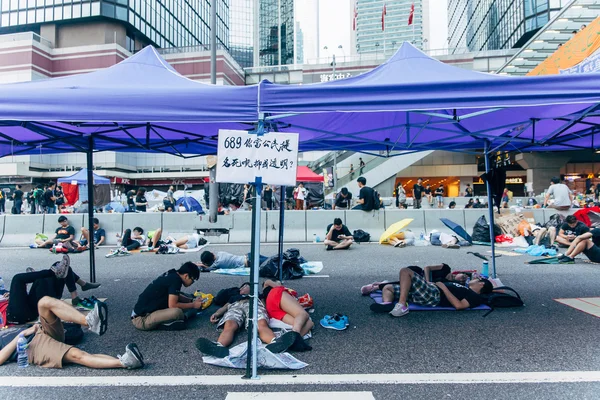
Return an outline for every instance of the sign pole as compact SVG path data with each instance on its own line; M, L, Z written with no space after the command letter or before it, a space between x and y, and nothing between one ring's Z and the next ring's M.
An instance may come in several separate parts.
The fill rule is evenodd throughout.
M94 218L94 191L93 168L93 157L94 139L91 134L88 138L87 165L87 175L88 205L88 220L89 236L88 240L90 267L90 282L96 282L95 253L94 232L93 220Z
M486 180L487 196L488 200L489 222L489 229L491 242L491 246L492 274L492 278L496 279L496 264L495 245L494 222L493 200L491 183L489 177L490 172L489 157L489 142L487 139L485 142L484 154L485 160Z
M281 185L280 190L280 210L279 233L279 245L278 249L279 259L279 281L283 282L282 272L283 258L283 252L284 230L284 217L285 205L286 187Z

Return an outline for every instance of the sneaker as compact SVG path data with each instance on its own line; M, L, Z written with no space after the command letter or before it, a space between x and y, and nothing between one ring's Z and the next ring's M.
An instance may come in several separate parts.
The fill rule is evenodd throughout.
M575 260L573 258L566 256L559 258L558 261L561 264L574 264L575 262Z
M339 318L339 316L332 316L326 315L320 322L321 326L328 329L340 330L344 330L348 327L345 325L345 321Z
M126 256L131 255L131 252L126 249L125 247L121 247L118 251L118 256Z
M303 352L312 350L312 346L308 345L300 334L296 332L292 332L290 333L294 333L295 340L293 344L290 346L288 350L296 352Z
M326 248L327 251L333 250L335 248L331 245L328 245Z
M57 278L62 279L66 278L67 275L69 270L70 264L70 259L68 255L64 255L61 261L57 262L54 263L50 269L54 272Z
M160 325L159 325L158 329L160 330L167 331L180 331L185 329L186 328L186 324L184 320L178 320L167 323L164 323Z
M384 303L386 304L378 303L374 303L370 305L371 312L372 311L376 313L387 313L391 312L394 308L394 304L392 303Z
M409 313L408 305L407 304L403 304L397 303L393 310L389 312L389 314L395 317L400 317L405 315Z
M286 351L289 347L293 345L296 340L296 336L300 334L296 332L291 331L284 334L280 337L276 339L266 346L265 348L273 353L281 353Z
M76 307L82 302L82 299L78 297L75 298L71 300L73 306Z
M29 248L33 249L37 249L38 248L37 244L31 244L30 243Z
M119 254L119 249L116 249L109 252L109 253L105 255L106 258L110 258L115 257Z
M86 291L100 287L102 285L99 283L95 283L87 282L82 286L81 287L82 291Z
M89 313L85 317L89 330L96 334L101 336L106 332L107 328L108 306L103 302L98 302L93 306L93 310Z
M229 356L229 349L225 347L221 344L217 342L214 342L204 338L199 338L196 342L196 346L199 351L204 354L218 358L224 358Z
M139 350L139 349L135 343L131 343L126 346L126 351L122 356L118 355L117 357L123 366L127 369L138 369L144 367L143 356Z

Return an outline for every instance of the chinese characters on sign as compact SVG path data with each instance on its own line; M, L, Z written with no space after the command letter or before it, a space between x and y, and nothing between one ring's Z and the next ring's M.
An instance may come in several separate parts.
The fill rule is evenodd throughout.
M217 182L236 183L249 183L254 181L257 176L262 177L263 183L278 185L295 186L296 178L298 147L298 135L286 133L269 133L259 136L243 131L219 130L218 146Z
M321 74L320 77L320 81L323 82L331 81L341 79L347 78L353 76L349 73L338 73L334 74L333 73L329 74Z

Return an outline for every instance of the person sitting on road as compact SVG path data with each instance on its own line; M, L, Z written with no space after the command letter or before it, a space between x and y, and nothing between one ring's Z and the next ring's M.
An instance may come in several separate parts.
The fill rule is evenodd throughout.
M576 216L570 215L566 217L565 222L561 225L558 234L554 240L562 247L568 247L572 244L576 237L583 235L585 233L589 232L589 228L582 222L577 220Z
M147 246L150 248L157 248L164 243L169 244L181 249L192 249L196 248L200 246L202 241L206 242L206 240L200 235L196 233L188 235L183 236L178 239L168 236L164 242L162 239L162 228L157 228L156 230L148 232L148 237Z
M270 317L281 321L292 326L292 330L295 334L293 349L298 351L311 350L313 349L304 342L303 337L310 332L314 325L307 311L301 306L296 298L289 293L289 289L283 286L281 282L268 279L263 283L263 297L265 301L267 311Z
M233 342L236 332L244 327L248 329L250 292L250 284L247 282L242 284L238 291L231 291L231 296L227 299L226 304L216 311L210 318L210 322L217 325L217 329L223 329L215 343L207 338L199 338L196 342L196 346L201 353L214 357L223 358L229 355L229 347ZM265 347L273 353L280 353L285 351L294 344L296 337L295 332L288 332L277 339L268 324L269 316L265 307L262 301L258 299L258 307L257 312L258 320L257 324L258 334L262 342L268 345Z
M139 330L147 331L156 329L169 330L182 330L186 328L186 320L194 318L202 307L203 298L199 297L193 300L181 293L181 286L188 287L199 279L199 269L193 262L185 262L178 270L172 269L163 274L150 283L140 295L131 315L132 324Z
M46 368L62 368L64 364L76 364L96 369L109 369L116 368L137 369L144 366L143 357L136 344L131 343L126 346L124 354L113 357L101 354L90 354L75 347L65 343L65 331L62 321L72 322L88 328L92 332L98 335L103 335L107 328L107 307L105 303L97 302L93 310L85 316L77 310L60 300L45 296L37 303L37 311L40 317L40 322L20 332L28 339L28 355L29 363ZM16 361L16 355L18 335L9 344L0 349L0 365L10 361Z
M66 253L70 251L73 252L80 246L74 239L75 235L75 229L69 225L69 221L67 217L63 215L58 218L58 222L61 226L56 229L54 237L44 242L40 245L32 244L30 248L48 248L52 247L53 252L62 252Z
M137 249L145 244L146 240L143 228L139 227L136 227L132 229L134 230L128 229L125 230L122 235L117 235L118 239L121 245L121 250L131 251Z
M105 242L106 237L106 233L104 229L100 228L99 219L97 218L93 218L93 240L95 248L97 248ZM82 230L80 242L80 245L88 249L89 249L90 237L88 228L82 227L81 230Z
M438 265L427 266L423 269L417 266L409 266L407 268L422 276L428 282L456 282L464 285L470 279L477 276L475 274L460 272L453 272L448 264L443 263ZM361 287L361 291L362 295L368 295L374 291L378 290L382 290L383 301L385 305L394 301L394 285L398 285L400 281L394 282L379 281Z
M590 231L576 237L571 244L567 251L564 255L559 256L559 263L568 264L573 264L576 256L582 253L587 256L589 260L595 263L600 263L600 228L595 228Z
M65 285L71 294L72 303L75 307L83 301L77 295L76 284L80 285L83 291L94 289L100 287L100 283L88 283L81 279L70 267L70 259L68 255L63 255L62 260L55 262L48 270L35 271L31 268L28 268L28 272L15 275L11 281L10 291L4 296L9 298L7 310L7 323L20 325L34 320L38 318L37 309L37 304L42 297L49 296L57 299L61 299ZM29 292L26 290L30 283L31 285Z
M398 299L398 303L394 306L393 303L381 304L376 303L371 305L371 310L375 312L388 312L395 317L400 317L409 313L408 301L416 305L435 307L453 307L457 310L463 310L469 308L474 308L485 303L484 298L480 295L490 293L494 290L492 284L488 279L478 278L470 281L467 287L455 282L442 282L430 283L422 276L409 268L401 268L399 283L394 286L394 300Z
M324 241L327 250L334 250L349 249L353 242L353 237L347 226L345 226L340 218L335 218L333 224L327 225L327 234Z
M204 271L209 271L219 269L233 269L250 267L251 263L251 254L239 256L226 252L219 252L215 253L208 251L204 251L201 255L201 261L195 264ZM262 264L267 258L267 257L260 255L259 258L259 263Z

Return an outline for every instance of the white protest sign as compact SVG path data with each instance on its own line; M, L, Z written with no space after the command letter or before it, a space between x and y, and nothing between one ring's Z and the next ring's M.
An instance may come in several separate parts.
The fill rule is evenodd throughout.
M299 141L298 134L284 133L267 133L260 136L243 131L229 130L220 130L218 138L218 159L216 175L216 181L226 183L253 183L256 177L262 177L262 181L266 184L292 186L296 185L296 179L298 148Z

